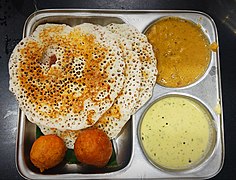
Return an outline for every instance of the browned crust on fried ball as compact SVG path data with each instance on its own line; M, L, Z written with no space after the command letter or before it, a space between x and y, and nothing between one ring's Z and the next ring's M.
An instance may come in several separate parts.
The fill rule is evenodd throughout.
M79 133L74 145L74 150L77 160L83 163L94 166L99 167L104 167L108 162L112 154L112 145L110 140L106 133L101 130L93 128L89 128L91 129L87 129L83 130Z
M46 136L41 136L34 142L30 152L30 159L33 164L40 169L41 173L42 172L46 169L48 169L54 167L60 163L63 159L65 155L67 149L62 139L56 135L44 135Z

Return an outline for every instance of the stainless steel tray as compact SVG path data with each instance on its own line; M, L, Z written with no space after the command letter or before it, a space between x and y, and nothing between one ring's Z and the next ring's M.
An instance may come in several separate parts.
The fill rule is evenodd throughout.
M118 138L113 140L114 148L116 153L118 166L111 168L107 168L94 172L86 171L77 164L67 164L66 162L44 173L40 173L31 163L29 157L30 149L36 137L35 132L36 126L28 121L23 112L19 110L18 132L16 150L16 162L19 173L25 178L34 179L76 179L80 178L87 179L99 178L102 179L125 178L209 178L217 174L222 169L224 158L224 145L223 116L220 72L219 51L211 53L211 62L207 71L203 77L193 84L182 88L167 88L156 84L154 88L152 97L130 120L126 125ZM196 168L186 171L173 173L162 171L156 168L147 160L142 151L139 142L137 133L139 121L143 113L150 103L159 97L171 93L180 93L195 97L203 102L207 107L214 114L217 133L217 142L212 155L208 161ZM126 23L131 24L136 27L139 31L143 32L148 25L158 18L165 16L175 16L191 20L201 25L209 39L211 43L215 42L219 45L217 31L214 21L207 15L201 12L182 10L177 11L139 10L126 11L120 10L93 10L65 9L63 10L43 10L35 12L26 20L23 32L23 37L29 36L37 26L46 23L64 23L72 26L86 22L104 25L111 23Z

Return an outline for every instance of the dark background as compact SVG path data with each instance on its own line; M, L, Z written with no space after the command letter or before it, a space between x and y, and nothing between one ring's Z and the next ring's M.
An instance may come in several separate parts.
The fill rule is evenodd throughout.
M9 79L8 70L8 63L9 57L15 45L19 42L22 37L23 26L26 19L31 13L38 9L53 8L70 8L93 9L138 9L171 10L182 9L191 10L198 10L209 14L214 20L218 28L221 71L223 98L224 119L225 141L225 160L223 168L219 174L212 179L235 179L236 167L236 155L234 154L236 151L235 141L236 133L236 114L235 110L236 104L236 71L236 55L236 51L236 0L145 0L61 0L24 0L20 1L14 0L0 0L0 179L21 179L20 175L18 174L15 163L15 147L17 128L17 104L14 97L8 90L8 83Z

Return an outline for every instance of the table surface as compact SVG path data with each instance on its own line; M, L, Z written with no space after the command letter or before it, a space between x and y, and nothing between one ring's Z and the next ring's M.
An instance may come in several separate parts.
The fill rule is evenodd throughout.
M236 105L236 80L236 74L235 70L236 64L235 54L236 48L236 0L210 0L206 1L202 0L124 0L68 0L64 1L60 0L56 1L50 0L45 1L41 0L0 0L0 78L0 92L0 151L0 179L22 179L20 175L18 174L15 163L15 149L17 129L17 120L18 106L14 96L8 90L9 85L8 64L9 57L16 44L21 40L23 27L25 21L30 14L36 10L48 8L69 8L92 9L130 9L175 10L177 9L196 10L204 12L210 15L217 25L219 37L219 44L221 71L222 86L223 94L224 125L225 137L225 160L223 168L218 175L211 179L233 179L236 171L236 155L233 154L236 150L235 142L236 132L236 113L235 109Z

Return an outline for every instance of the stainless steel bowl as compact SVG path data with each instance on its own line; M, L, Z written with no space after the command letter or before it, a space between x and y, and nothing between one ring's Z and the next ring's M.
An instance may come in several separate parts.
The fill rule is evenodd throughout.
M216 143L220 140L216 140L218 139L216 125L215 120L216 122L216 118L213 111L212 111L210 107L201 100L191 95L182 93L168 93L158 97L147 106L143 113L139 122L138 129L138 134L139 142L141 146L143 152L148 161L155 167L164 172L167 172L175 174L192 173L190 172L195 170L194 169L199 167L207 163L207 162L211 157L212 156L216 146ZM190 100L191 101L199 106L209 118L209 130L211 133L208 146L206 147L206 151L205 153L199 160L187 167L173 168L168 168L161 165L156 162L149 156L142 139L142 125L145 117L150 108L156 103L168 97L179 97ZM148 138L156 139L156 137L150 137Z

